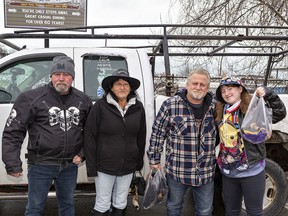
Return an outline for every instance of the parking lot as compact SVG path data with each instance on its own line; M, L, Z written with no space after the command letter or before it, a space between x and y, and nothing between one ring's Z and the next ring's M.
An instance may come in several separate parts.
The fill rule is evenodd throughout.
M26 200L0 200L0 216L20 216L24 215L25 206ZM165 201L159 205L155 206L150 209L146 210L141 207L137 211L132 204L132 196L129 195L127 212L127 216L133 216L137 215L142 216L165 216L166 214ZM75 197L76 209L76 216L90 216L91 214L90 212L94 205L94 200L95 200L93 196L89 196L85 197ZM57 210L57 204L56 199L50 197L47 201L45 209L44 216L54 216L58 215ZM186 195L183 211L183 216L190 216L194 215L193 212L193 203L189 201L193 199L188 192ZM215 200L214 205L214 209L213 216L223 216L224 214L223 204L222 204L221 200ZM286 208L282 210L282 211L278 216L288 216L288 206L286 203ZM140 205L142 201L142 197L141 196L139 201Z
M0 200L0 216L20 216L24 215L26 200ZM129 196L128 201L127 216L133 216L137 215L142 216L162 216L166 215L165 201L162 203L149 209L143 209L142 205L138 211L132 204L132 196ZM80 198L75 198L76 208L76 216L90 216L91 214L90 212L94 205L94 197L82 197ZM57 203L55 198L51 198L47 200L44 215L47 216L54 216L58 215L57 210ZM183 214L185 216L189 216L193 215L193 205L187 201L192 200L187 195L186 202L184 203ZM223 210L220 206L215 206L215 210L217 210L214 215L222 216L224 215ZM141 205L142 197L139 197L139 202Z

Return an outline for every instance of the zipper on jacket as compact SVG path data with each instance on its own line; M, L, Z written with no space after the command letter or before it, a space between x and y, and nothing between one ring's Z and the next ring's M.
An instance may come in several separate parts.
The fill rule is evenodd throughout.
M66 117L67 114L66 105L64 105L64 110L63 108L64 112L64 116L65 130L65 140L64 149L63 158L66 158L67 148L67 115Z

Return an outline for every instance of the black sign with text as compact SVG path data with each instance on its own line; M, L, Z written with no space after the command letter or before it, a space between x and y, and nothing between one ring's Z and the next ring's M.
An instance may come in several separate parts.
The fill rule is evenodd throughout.
M17 28L57 28L84 27L87 23L87 0L4 0L5 16L5 27Z

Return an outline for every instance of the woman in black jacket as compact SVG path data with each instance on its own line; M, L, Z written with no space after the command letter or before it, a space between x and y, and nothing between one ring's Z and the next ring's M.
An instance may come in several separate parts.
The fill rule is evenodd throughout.
M263 215L263 199L265 188L265 164L266 150L264 141L257 144L254 142L245 140L242 133L240 133L240 129L252 97L247 91L239 79L226 78L221 81L219 86L216 91L216 95L218 102L216 106L216 123L218 124L220 140L219 149L218 164L222 174L222 192L225 205L226 215L241 215L242 201L242 197L244 199L247 215ZM280 98L271 90L265 87L258 87L255 94L259 97L263 97L268 106L272 109L273 113L272 118L272 123L276 123L286 117L286 109Z
M123 69L119 69L102 81L102 86L105 91L105 96L97 101L90 112L85 126L84 145L84 152L86 160L87 171L88 177L95 177L96 195L95 205L93 211L94 215L107 215L112 205L113 215L125 215L127 204L127 199L129 188L133 175L136 170L140 170L143 166L143 159L145 147L146 131L145 111L141 102L137 100L135 91L140 85L140 81L134 78L130 77L128 71Z

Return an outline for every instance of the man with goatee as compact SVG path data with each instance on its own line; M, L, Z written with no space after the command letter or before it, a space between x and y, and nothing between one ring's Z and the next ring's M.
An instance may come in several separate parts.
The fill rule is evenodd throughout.
M54 182L58 204L58 211L60 216L71 216L75 215L74 204L74 193L76 185L78 170L78 165L83 161L83 130L88 113L92 106L92 101L87 95L71 86L75 76L74 63L70 57L64 56L58 56L53 59L51 67L51 81L47 85L21 93L16 100L9 116L3 133L2 144L2 159L5 164L6 170L8 175L18 178L23 175L22 162L20 157L21 147L28 131L28 144L26 157L28 161L28 201L26 207L25 216L38 216L42 215L49 190L53 182Z
M204 69L197 69L190 72L187 78L186 88L179 92L174 96L164 101L156 117L152 130L149 148L147 152L151 169L157 169L161 168L161 158L164 146L166 143L166 156L165 169L168 186L167 209L167 216L178 216L182 215L182 211L185 193L189 188L194 198L195 208L195 216L212 216L214 188L214 176L216 164L215 152L216 134L216 128L213 117L215 108L215 104L212 93L208 92L210 83L210 75L208 71Z

